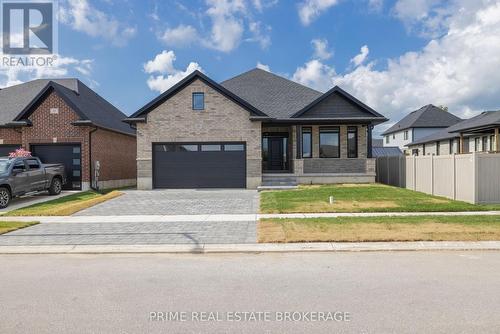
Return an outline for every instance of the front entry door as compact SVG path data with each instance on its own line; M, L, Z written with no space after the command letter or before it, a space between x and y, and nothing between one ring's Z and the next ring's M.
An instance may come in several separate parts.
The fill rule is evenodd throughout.
M268 169L271 170L283 170L283 160L284 156L283 151L283 138L277 137L270 137L269 140L269 154Z

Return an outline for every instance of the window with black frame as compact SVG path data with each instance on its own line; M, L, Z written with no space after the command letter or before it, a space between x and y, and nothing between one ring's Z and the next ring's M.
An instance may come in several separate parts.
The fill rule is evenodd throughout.
M312 129L309 127L302 127L302 158L312 158Z
M357 127L348 127L347 134L347 142L348 158L357 158L358 156L358 152L357 131Z
M319 129L320 158L340 158L340 137L339 132L340 132L338 127L323 127Z

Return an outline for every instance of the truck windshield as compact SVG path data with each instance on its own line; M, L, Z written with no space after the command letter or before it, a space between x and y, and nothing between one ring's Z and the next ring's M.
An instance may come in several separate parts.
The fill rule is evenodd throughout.
M3 173L7 171L10 165L11 161L8 159L0 159L0 173Z

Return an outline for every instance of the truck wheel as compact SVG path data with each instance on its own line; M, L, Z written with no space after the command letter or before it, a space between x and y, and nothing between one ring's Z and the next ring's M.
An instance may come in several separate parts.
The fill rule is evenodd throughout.
M62 187L62 183L60 179L58 178L53 178L53 179L49 188L48 191L50 195L57 195L61 193Z
M6 188L4 187L0 187L0 208L3 208L1 209L8 207L9 203L10 203L11 197L10 191Z

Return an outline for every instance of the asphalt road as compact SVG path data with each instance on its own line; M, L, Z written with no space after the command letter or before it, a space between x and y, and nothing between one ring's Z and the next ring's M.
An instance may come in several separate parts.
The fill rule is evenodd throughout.
M498 333L500 326L500 252L386 252L382 253L312 253L290 254L220 255L0 255L0 333L340 333Z

